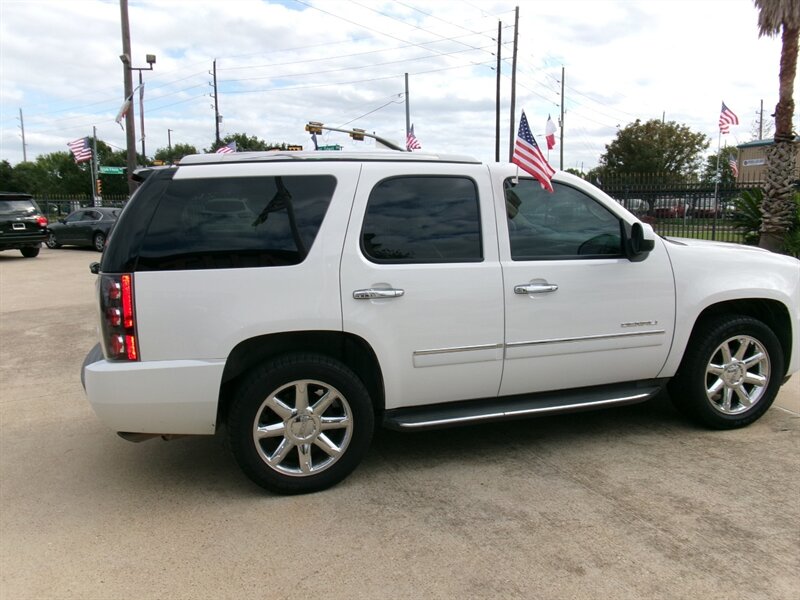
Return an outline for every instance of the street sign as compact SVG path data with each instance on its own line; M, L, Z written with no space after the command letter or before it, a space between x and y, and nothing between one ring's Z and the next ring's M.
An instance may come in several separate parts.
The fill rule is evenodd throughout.
M319 146L317 149L321 151L337 151L342 150L342 146L341 146L337 144L333 145L329 145Z
M125 167L109 166L99 166L99 174L108 174L121 175L125 174Z

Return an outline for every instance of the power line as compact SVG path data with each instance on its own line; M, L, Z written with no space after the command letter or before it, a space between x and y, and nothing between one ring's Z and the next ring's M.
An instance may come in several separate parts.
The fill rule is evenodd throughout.
M354 57L405 49L415 47L420 47L440 43L444 41L454 41L467 35L463 35L439 40L434 40L417 44L405 44L398 46L391 47L352 53L348 54L300 60L294 59L285 62L250 65L235 67L219 68L218 71L231 71L235 70L263 68L298 64ZM428 48L422 48L424 51Z
M382 16L403 24L410 27L441 38L446 37L414 24L410 24L403 20L393 16L389 15L371 7L356 1L357 0L350 0L351 3L355 4ZM461 44L477 50L478 48L465 43L466 42L457 41Z
M408 42L406 40L385 32L378 30L344 17L318 7L314 6L303 0L292 0L297 3L301 4L310 8L346 22L356 26L360 28L365 29L392 39L403 42ZM422 44L412 43L413 46L422 46Z
M398 74L393 74L387 76L355 80L335 82L313 85L290 86L284 87L253 90L235 90L225 92L229 94L267 93L274 92L307 89L313 89L326 87L365 83L396 78ZM474 66L477 64L474 63L465 64L416 72L411 75L421 75ZM477 66L486 66L491 63L478 63Z
M291 77L295 78L325 74L343 71L351 71L361 69L365 69L407 62L411 62L430 59L432 56L421 56L423 57L410 58L358 66L349 66L321 71L295 74L296 75L277 75L273 74L264 76L236 79L230 79L220 80L220 83L228 83L268 79L273 79L277 77ZM435 56L448 56L473 51L468 49L466 50L460 50L438 55Z

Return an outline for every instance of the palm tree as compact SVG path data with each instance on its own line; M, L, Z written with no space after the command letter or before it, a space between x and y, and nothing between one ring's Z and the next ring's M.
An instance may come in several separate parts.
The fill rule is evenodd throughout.
M753 0L759 11L759 36L782 36L779 81L779 98L775 112L775 143L767 148L767 171L764 189L765 196L761 205L762 218L760 246L773 251L780 250L785 236L792 225L796 210L793 198L793 189L795 176L796 144L792 124L794 109L793 91L798 57L798 38L800 34L800 2L796 0Z

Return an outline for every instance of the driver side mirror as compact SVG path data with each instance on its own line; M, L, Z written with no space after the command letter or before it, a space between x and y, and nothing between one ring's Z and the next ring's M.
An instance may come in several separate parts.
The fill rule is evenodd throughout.
M625 225L625 252L628 259L633 262L638 262L644 260L650 252L654 249L655 245L654 239L648 239L645 235L644 228L640 222L635 222L631 225Z

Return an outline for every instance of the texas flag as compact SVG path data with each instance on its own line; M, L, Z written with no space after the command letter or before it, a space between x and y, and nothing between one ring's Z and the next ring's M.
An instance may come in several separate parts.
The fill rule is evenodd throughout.
M555 139L556 127L551 118L549 114L547 119L545 134L546 132L546 142L548 150L553 149L555 145Z

